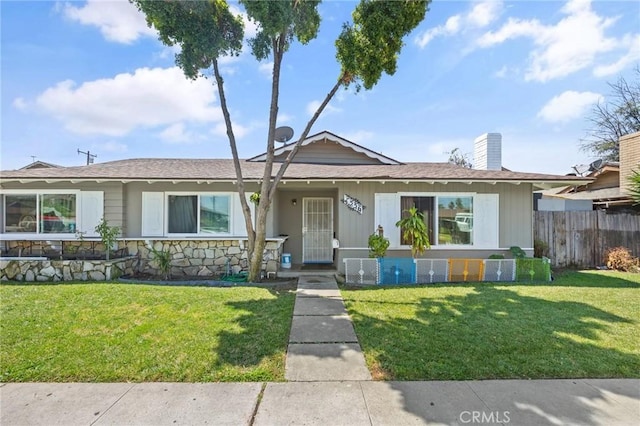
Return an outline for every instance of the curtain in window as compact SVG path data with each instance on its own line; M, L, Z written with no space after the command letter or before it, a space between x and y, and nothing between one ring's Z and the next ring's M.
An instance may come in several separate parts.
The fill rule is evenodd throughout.
M168 233L197 233L197 196L169 196L169 207L168 212L169 226Z
M434 244L434 197L417 197L405 196L401 198L401 208L402 212L401 217L405 217L409 214L405 212L415 206L424 216L424 221L427 226L428 234L430 243ZM402 230L401 232L401 244L406 245L411 245L410 241L406 241L402 235Z

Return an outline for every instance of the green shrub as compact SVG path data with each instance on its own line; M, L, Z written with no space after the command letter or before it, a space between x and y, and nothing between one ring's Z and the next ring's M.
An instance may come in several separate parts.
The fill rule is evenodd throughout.
M157 266L159 270L163 273L164 279L168 279L170 267L171 267L171 254L169 250L158 250L154 247L151 247L151 251L153 259Z
M534 257L538 258L547 257L548 257L549 246L548 245L545 241L538 239L534 241Z
M381 258L385 256L388 248L390 244L389 240L385 238L382 234L378 233L374 233L369 236L368 242L369 252L369 257L374 258Z
M95 228L95 231L101 236L101 240L105 247L106 256L106 260L109 260L110 251L114 248L113 247L117 240L117 238L120 233L120 228L116 226L109 226L107 220L103 217L100 222Z
M515 259L522 259L526 258L526 254L520 247L516 246L513 246L509 249Z

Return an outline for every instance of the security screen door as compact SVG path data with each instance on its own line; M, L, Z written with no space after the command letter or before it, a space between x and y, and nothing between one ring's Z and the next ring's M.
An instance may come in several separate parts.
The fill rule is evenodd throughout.
M302 230L303 238L303 249L302 257L303 263L333 263L333 249L332 245L333 235L333 198L317 198L303 198L303 226Z

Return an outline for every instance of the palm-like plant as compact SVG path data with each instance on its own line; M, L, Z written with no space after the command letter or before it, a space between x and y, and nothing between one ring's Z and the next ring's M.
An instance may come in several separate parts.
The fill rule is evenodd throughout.
M632 175L629 177L629 181L630 185L629 190L630 195L634 202L634 205L640 205L640 171L634 171Z
M430 248L430 245L427 226L424 220L424 215L414 206L404 212L409 214L395 224L396 226L401 228L403 239L411 243L411 247L412 255L414 258L418 255L422 254L426 249Z

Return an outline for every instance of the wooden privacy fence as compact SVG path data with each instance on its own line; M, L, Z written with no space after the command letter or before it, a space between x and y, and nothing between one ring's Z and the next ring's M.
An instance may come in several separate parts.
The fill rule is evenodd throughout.
M534 212L534 240L539 240L547 244L548 249L545 255L551 259L552 267L595 267L606 263L605 257L606 251L610 248L621 246L629 249L634 256L640 257L640 215L623 213L615 214L608 214L603 209L593 211L572 211L568 212L538 211Z

